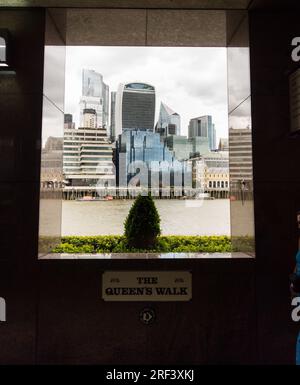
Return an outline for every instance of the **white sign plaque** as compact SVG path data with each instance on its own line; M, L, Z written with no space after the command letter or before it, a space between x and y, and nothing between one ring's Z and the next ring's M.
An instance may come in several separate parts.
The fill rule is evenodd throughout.
M190 272L186 271L107 271L103 273L102 280L102 298L106 301L189 301L192 297L192 276Z

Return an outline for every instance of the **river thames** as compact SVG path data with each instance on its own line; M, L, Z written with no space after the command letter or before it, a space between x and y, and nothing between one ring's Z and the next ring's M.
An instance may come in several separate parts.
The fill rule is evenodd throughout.
M199 201L195 200L188 201L171 199L154 200L161 219L162 235L230 235L230 201L224 199ZM81 201L63 201L62 208L62 235L102 235L123 234L124 230L124 222L134 200L114 200L112 201L80 202Z

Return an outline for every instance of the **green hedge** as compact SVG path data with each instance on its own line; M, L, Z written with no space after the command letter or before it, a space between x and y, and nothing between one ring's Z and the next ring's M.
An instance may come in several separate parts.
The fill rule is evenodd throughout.
M129 248L127 244L124 236L111 235L113 236L68 236L62 238L62 243L51 251L54 253L112 253L145 252L211 252L228 252L232 251L231 240L229 236L162 236L158 237L158 241L156 247L150 250Z

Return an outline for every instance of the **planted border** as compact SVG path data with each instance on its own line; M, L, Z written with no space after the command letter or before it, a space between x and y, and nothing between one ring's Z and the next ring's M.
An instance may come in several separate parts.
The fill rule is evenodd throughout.
M62 241L60 245L53 248L52 253L68 253L72 254L81 253L127 253L172 252L203 252L207 253L220 252L232 252L231 238L227 236L160 236L155 247L151 249L139 249L128 247L125 236L113 235L108 236L68 236L62 237Z

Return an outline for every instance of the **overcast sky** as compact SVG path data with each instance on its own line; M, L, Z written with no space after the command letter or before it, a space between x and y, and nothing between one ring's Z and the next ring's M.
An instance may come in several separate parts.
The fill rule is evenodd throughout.
M227 115L227 82L226 49L222 48L135 47L67 47L66 64L66 78L65 111L73 114L77 127L79 115L79 101L82 89L82 68L93 69L103 75L104 82L109 85L110 91L116 91L119 83L126 83L136 81L151 83L156 89L156 121L158 116L161 100L181 115L181 133L186 136L189 119L203 115L212 115L216 128L218 137L226 137L228 128Z
M149 83L156 87L156 121L158 114L161 100L181 115L181 135L187 135L188 124L190 119L202 115L211 115L217 131L217 144L220 137L228 137L227 67L228 60L228 75L231 90L229 110L238 105L240 101L249 96L249 65L248 50L244 48L232 48L228 50L228 58L226 48L182 47L97 47L67 46L66 51L66 63L65 70L61 64L64 54L64 47L54 46L47 46L45 50L45 64L44 93L49 100L44 98L43 143L47 136L62 136L62 114L58 113L57 108L73 115L77 128L79 117L79 102L82 92L82 68L92 69L102 74L104 82L109 85L110 91L116 91L119 84L136 81ZM233 112L230 124L237 128L244 128L251 123L249 118L250 110L250 99ZM63 104L63 80L65 76L65 99Z

